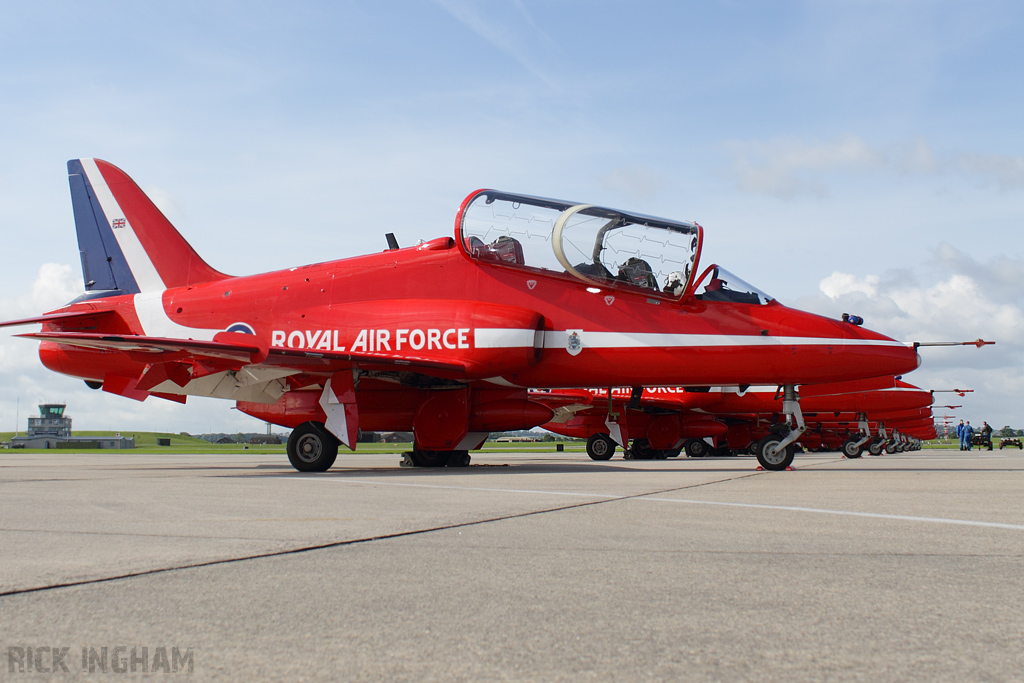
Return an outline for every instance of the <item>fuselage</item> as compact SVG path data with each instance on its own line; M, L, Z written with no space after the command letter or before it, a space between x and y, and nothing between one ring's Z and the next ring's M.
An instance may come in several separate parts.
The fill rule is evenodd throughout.
M523 387L604 387L618 385L806 384L906 373L918 366L917 355L913 348L861 327L785 307L775 301L766 305L694 300L683 303L625 287L596 288L571 277L476 262L461 252L450 238L442 238L416 247L148 293L86 300L61 311L90 307L115 310L124 322L102 332L205 341L230 328L248 328L263 345L313 352L326 351L426 361L464 361L469 378ZM44 342L40 355L51 369L93 380L111 362L122 375L139 363L106 352L62 351Z

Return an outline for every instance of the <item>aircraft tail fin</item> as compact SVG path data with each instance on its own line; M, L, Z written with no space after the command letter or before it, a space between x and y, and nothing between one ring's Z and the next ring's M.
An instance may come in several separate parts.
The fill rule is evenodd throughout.
M115 294L131 294L197 284L231 277L213 269L202 259L132 179L119 168L99 159L75 159L68 162L69 180L86 291Z

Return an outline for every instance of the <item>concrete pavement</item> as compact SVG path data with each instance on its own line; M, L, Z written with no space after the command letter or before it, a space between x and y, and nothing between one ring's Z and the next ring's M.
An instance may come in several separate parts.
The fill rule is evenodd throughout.
M832 454L797 456L795 472L757 472L754 458L592 462L581 454L477 454L470 469L400 470L397 455L340 455L337 466L323 475L296 474L281 456L199 456L108 454L0 454L0 679L30 680L19 668L29 647L68 647L66 679L97 676L103 646L109 668L114 647L148 651L148 669L158 648L189 650L195 678L302 680L1024 680L1024 458L1017 452L925 451L849 461ZM83 673L82 648L96 671Z

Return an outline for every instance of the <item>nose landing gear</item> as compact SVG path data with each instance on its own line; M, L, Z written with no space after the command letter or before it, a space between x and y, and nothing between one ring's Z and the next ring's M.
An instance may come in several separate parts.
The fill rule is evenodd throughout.
M782 387L783 397L783 412L786 416L786 423L787 427L791 421L794 426L784 435L772 433L761 439L757 445L756 456L761 467L767 470L779 471L784 470L792 464L796 450L796 442L806 430L806 426L799 404L799 396L794 385L788 384Z

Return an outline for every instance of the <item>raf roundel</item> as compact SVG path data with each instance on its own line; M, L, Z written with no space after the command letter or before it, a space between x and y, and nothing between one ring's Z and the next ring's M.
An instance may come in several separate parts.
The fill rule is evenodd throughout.
M249 324L240 322L236 322L228 327L226 331L247 334L251 335L255 335L255 331Z

